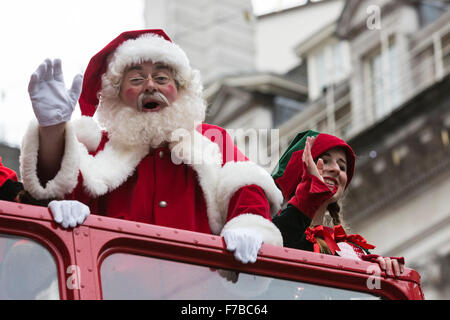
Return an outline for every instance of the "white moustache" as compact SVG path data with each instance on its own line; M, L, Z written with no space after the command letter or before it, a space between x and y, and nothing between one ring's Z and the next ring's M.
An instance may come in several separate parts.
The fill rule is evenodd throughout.
M167 106L169 105L169 101L168 100L162 93L158 92L153 92L155 93L143 93L139 95L138 100L138 110L141 111L143 110L144 104L150 101L155 102L163 106Z

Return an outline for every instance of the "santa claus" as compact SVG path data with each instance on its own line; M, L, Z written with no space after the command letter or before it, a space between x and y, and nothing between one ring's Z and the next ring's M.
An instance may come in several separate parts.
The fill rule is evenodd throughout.
M161 30L140 30L122 33L91 59L84 76L76 76L70 89L65 88L60 60L46 60L30 78L29 92L37 123L31 124L24 138L21 153L21 172L25 189L38 200L51 198L80 201L74 202L73 210L64 209L62 213L57 202L50 208L59 221L83 221L86 214L78 214L77 205L86 205L94 214L224 236L228 250L234 251L237 259L245 263L254 262L262 242L282 246L282 236L270 219L280 208L282 196L269 174L263 169L250 161L240 152L224 129L203 123L206 107L202 94L202 84L199 73L191 67L185 53ZM83 118L73 121L69 119L78 100Z

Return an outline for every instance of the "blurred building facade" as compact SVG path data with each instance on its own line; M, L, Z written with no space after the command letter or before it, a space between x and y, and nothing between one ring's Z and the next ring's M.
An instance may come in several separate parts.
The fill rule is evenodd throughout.
M450 299L449 263L450 259L450 209L446 203L450 188L450 149L449 140L450 118L450 6L447 1L347 1L337 25L336 34L350 45L352 71L348 79L350 107L346 121L329 130L339 133L350 141L359 157L355 182L349 190L345 208L347 220L354 229L363 234L378 246L378 252L386 256L405 256L409 265L421 273L426 299Z
M219 1L201 0L145 0L145 10L144 15L146 26L150 28L159 28L164 29L174 42L181 46L186 52L193 67L200 70L203 80L207 83L226 75L230 74L254 71L255 67L255 49L254 45L255 21L253 16L251 0L223 0Z
M287 73L299 64L298 56L295 51L295 47L309 37L319 32L327 26L331 21L335 21L341 12L345 2L344 0L321 0L317 1L299 1L303 4L283 9L281 8L273 12L261 15L256 18L255 29L255 47L256 69L259 71L265 71L274 72L282 74ZM282 0L276 2L283 4Z

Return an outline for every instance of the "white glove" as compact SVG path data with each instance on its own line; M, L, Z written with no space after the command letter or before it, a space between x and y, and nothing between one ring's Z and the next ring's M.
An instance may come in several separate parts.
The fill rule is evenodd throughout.
M70 227L75 228L78 224L82 224L86 218L90 213L89 207L78 201L64 200L59 201L55 200L50 202L48 206L53 216L55 222L59 223L64 228Z
M258 252L262 245L262 238L260 234L252 229L246 228L238 228L234 229L230 229L226 230L221 234L224 238L228 251L234 251L234 255L236 259L245 264L249 262L252 263L256 262Z
M56 59L52 62L50 59L46 59L31 76L28 88L29 95L31 100L34 112L38 121L41 126L49 126L58 124L69 121L75 106L81 93L83 75L79 74L75 76L70 90L67 90L65 86L60 59Z

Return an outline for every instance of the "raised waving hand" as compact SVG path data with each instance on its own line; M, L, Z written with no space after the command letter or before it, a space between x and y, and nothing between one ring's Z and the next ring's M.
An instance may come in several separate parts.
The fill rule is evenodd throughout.
M71 88L67 90L64 81L60 58L53 61L46 59L31 76L29 83L28 90L34 112L38 121L41 126L50 126L69 121L73 111L81 92L83 78L81 74L75 75Z
M324 181L323 176L322 178L323 172L324 164L322 159L318 158L317 164L315 163L311 153L311 148L314 142L316 137L307 137L303 154L302 159L306 165L309 174L313 175L320 179L322 181Z

